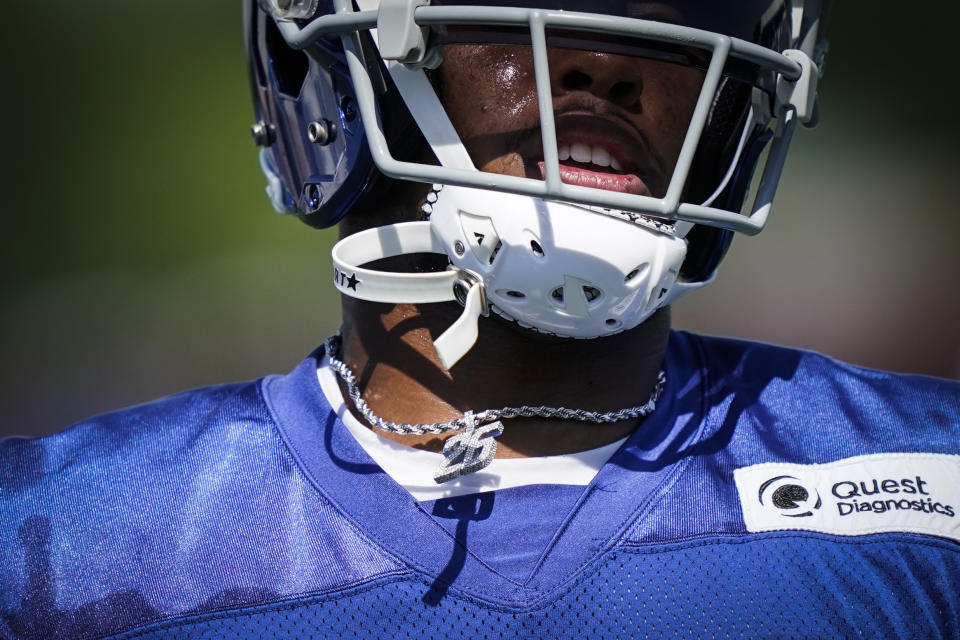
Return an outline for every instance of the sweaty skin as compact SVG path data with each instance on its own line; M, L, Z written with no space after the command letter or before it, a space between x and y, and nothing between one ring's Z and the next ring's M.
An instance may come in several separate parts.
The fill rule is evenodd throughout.
M494 318L482 320L477 344L448 372L442 368L431 343L457 318L461 310L456 303L426 305L369 303L345 296L343 303L344 359L357 376L364 398L378 415L393 421L412 423L444 422L469 411L520 405L564 406L605 412L644 403L650 395L662 362L670 326L669 309L661 309L636 329L605 338L578 340L543 337ZM701 71L665 63L595 52L550 49L550 68L559 146L588 145L605 149L616 160L620 170L571 159L560 162L564 181L657 196L665 191L703 80ZM542 178L542 152L531 55L528 47L496 45L449 45L437 77L442 100L478 169L510 175ZM518 457L556 455L595 448L619 439L638 427L637 419L602 425L553 419L519 418L506 421L496 457ZM342 227L341 234L353 233L351 220L409 220L423 194L422 186L405 184L392 190L388 199L379 198ZM447 435L404 436L377 431L381 436L412 446L439 452Z
M578 143L606 148L622 168L603 171L572 159L561 161L561 175L565 182L600 181L585 186L604 186L602 179L584 173L608 176L609 187L642 195L664 196L704 78L700 70L660 61L569 49L550 49L549 61L558 144L560 148ZM541 179L543 157L531 51L527 46L458 45L446 47L438 74L441 97L456 128L478 168L484 171Z

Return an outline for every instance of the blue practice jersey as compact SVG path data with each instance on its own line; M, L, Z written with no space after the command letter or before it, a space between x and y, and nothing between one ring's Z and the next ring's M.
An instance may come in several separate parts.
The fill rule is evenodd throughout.
M375 464L340 422L321 392L316 373L319 351L286 376L190 392L81 423L53 437L0 441L0 638L31 638L489 638L797 637L960 638L960 384L862 370L814 354L763 345L673 333L666 358L667 385L658 407L586 487L534 485L419 504Z

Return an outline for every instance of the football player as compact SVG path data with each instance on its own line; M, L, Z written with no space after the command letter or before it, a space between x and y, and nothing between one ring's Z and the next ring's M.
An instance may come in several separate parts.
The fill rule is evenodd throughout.
M825 60L826 0L664 1L247 0L244 13L257 119L253 129L273 206L319 228L341 224L330 277L344 297L342 328L289 375L194 391L82 423L56 437L0 443L6 470L0 495L0 638L379 637L960 637L960 387L953 382L861 370L812 353L670 331L669 304L710 282L735 233L757 234L766 225L792 134L817 120L817 82Z

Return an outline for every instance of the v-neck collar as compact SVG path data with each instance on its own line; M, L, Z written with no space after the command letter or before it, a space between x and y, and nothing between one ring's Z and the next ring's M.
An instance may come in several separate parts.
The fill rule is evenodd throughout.
M684 470L688 459L679 454L703 437L703 384L698 352L687 337L673 333L665 360L667 383L659 405L595 477L567 517L528 580L522 585L502 576L460 546L446 530L372 460L337 417L322 393L315 371L324 349L318 349L287 376L267 378L262 391L280 432L301 469L316 487L367 539L414 570L448 584L434 585L442 591L450 588L501 606L522 607L534 605L617 543L627 527L651 507Z

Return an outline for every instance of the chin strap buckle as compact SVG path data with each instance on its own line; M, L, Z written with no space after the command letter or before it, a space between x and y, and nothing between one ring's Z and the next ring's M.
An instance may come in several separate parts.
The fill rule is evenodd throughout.
M462 314L433 344L444 368L448 370L472 348L478 338L478 317L489 315L489 307L483 282L479 275L467 270L453 269L458 273L453 285L454 296L464 307Z
M481 314L486 318L489 314L489 306L482 279L479 275L470 270L451 267L450 269L456 272L457 276L453 284L453 291L455 299L465 308L471 291L474 287L479 287L479 292L481 308Z
M478 317L489 315L489 306L482 277L474 272L453 267L445 271L420 273L399 273L380 271L359 266L387 257L420 253L444 254L444 249L430 229L430 221L400 223L368 229L340 240L333 248L334 284L341 293L362 300L391 303L425 303L459 301L464 308L459 318L435 341L434 345L444 368L449 369L468 352L478 339Z

